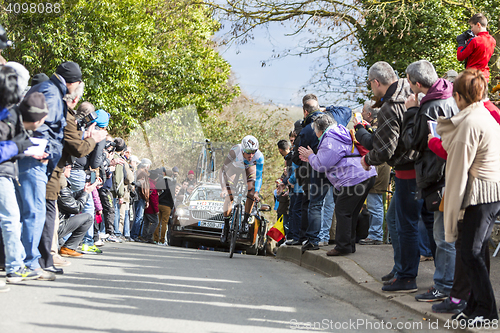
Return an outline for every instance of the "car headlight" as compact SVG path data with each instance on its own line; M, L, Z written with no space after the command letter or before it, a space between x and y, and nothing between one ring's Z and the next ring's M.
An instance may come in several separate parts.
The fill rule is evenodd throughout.
M176 214L179 216L189 216L189 210L188 210L184 208L179 208L178 210L177 208Z

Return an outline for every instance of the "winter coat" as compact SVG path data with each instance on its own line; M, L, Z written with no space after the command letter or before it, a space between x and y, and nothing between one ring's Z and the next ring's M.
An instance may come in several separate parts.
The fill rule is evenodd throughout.
M80 214L84 209L88 199L88 193L83 190L84 189L74 192L70 189L70 185L68 181L67 186L63 186L59 193L57 201L59 212L59 216L60 220L68 219L71 215ZM60 182L67 183L63 174L60 179Z
M298 147L303 147L307 148L309 146L316 154L318 145L318 140L315 132L312 127L312 124L317 117L323 113L318 111L307 116L304 120L302 124L303 127L300 133L295 142L293 155L292 156L292 162L299 166L296 170L296 177L298 184L302 186L309 183L309 179L312 173L312 170L309 164L303 163L300 159L298 151Z
M103 209L99 194L97 188L92 191L92 195L94 203L95 211L102 211Z
M500 201L500 154L500 131L496 122L482 102L478 102L470 105L451 118L438 117L437 133L442 137L443 148L448 152L446 171L446 180L444 200L444 216L445 238L446 242L454 242L458 236L457 226L460 210L472 205L492 203Z
M57 200L60 189L59 179L67 162L70 162L72 156L78 157L82 157L87 155L95 149L96 144L93 138L82 139L83 132L79 131L76 122L74 110L68 109L67 116L67 123L64 129L64 146L61 157L51 177L50 177L46 187L46 200Z
M49 154L48 158L47 175L49 178L61 158L63 148L64 130L66 123L67 105L62 99L68 92L64 78L55 73L50 79L34 86L30 89L26 95L36 92L40 92L44 94L46 102L48 106L49 112L44 124L37 129L35 136L48 140L45 152Z
M452 96L453 86L450 82L444 79L439 79L428 91L426 95L422 100L419 107L412 107L404 114L404 130L401 136L405 145L406 149L418 151L419 155L415 162L416 178L417 186L421 189L425 189L434 186L443 179L444 175L446 161L435 154L428 148L428 135L429 133L428 120L436 121L439 116L449 118L457 114L459 110Z
M157 214L159 210L158 206L159 202L159 198L158 193L156 189L156 185L154 181L151 179L149 179L150 192L149 197L149 205L145 210L145 214Z
M172 194L175 188L174 181L172 178L169 177L159 178L156 184L156 186L157 190L161 190L162 191L160 195L159 196L159 205L166 206L172 208L174 207L174 200Z
M11 139L25 129L20 127L20 123L19 114L16 107L9 109L5 108L0 111L0 177L8 177L13 178L17 177L17 166L14 158L20 153L16 144Z
M374 167L367 171L364 170L360 163L361 157L348 157L351 155L359 155L358 151L353 144L349 130L345 127L337 124L329 127L325 132L321 138L318 149L317 154L311 154L309 157L309 162L313 169L318 171L325 172L328 179L334 187L338 190L342 187L354 186L376 175L376 171Z
M369 165L379 165L385 162L391 166L394 166L396 170L410 170L414 169L414 161L416 157L416 152L407 150L402 140L400 140L400 134L402 130L404 113L406 112L405 101L410 95L410 88L406 79L400 79L389 87L385 95L382 99L382 105L378 114L378 127L373 136L373 149L368 152L365 156L365 162Z

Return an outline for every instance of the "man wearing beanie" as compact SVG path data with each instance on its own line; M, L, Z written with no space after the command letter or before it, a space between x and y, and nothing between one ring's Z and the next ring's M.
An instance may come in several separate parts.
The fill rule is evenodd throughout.
M59 66L49 80L34 86L27 92L26 97L38 91L44 95L48 106L49 113L45 123L34 132L36 136L47 140L47 145L45 149L47 156L45 160L39 160L29 156L18 161L19 174L18 199L23 228L22 235L22 240L26 253L25 265L33 270L39 268L40 253L38 248L45 222L46 208L45 202L46 196L46 187L48 180L61 157L63 148L64 129L66 125L67 106L62 98L68 93L73 93L79 85L82 77L79 65L73 62L65 62Z
M193 170L189 170L188 172L187 179L186 177L185 181L188 181L188 186L190 185L195 186L196 184L195 174Z

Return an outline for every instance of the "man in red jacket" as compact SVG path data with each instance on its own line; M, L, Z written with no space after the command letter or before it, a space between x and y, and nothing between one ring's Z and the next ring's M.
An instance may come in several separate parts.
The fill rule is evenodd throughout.
M483 14L477 13L470 18L469 23L471 29L458 36L457 37L458 48L457 49L457 59L460 61L466 61L466 68L473 68L481 70L487 81L489 82L489 70L488 63L494 51L496 44L496 40L487 32L487 19Z

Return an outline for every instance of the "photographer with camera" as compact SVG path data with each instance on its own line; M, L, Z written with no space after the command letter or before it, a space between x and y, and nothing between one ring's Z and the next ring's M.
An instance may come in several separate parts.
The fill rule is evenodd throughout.
M489 70L488 63L492 56L496 45L496 40L488 33L487 28L488 21L484 15L480 13L476 13L469 20L469 24L471 29L466 31L457 37L458 48L457 49L457 59L460 61L465 61L465 68L471 68L478 69L482 71L485 78L489 83Z
M50 179L47 185L46 192L46 205L47 209L45 225L40 242L39 249L42 257L40 261L41 267L52 272L61 274L62 270L54 267L55 265L60 266L66 266L69 264L58 255L58 250L57 233L59 226L59 222L57 218L56 203L60 189L60 178L64 170L65 165L71 163L82 165L86 164L85 159L88 154L98 149L97 146L103 142L106 135L106 131L95 130L95 125L89 126L86 131L82 131L78 126L78 111L73 111L83 95L85 83L81 82L72 94L67 94L63 98L67 105L68 111L66 116L67 124L64 130L64 146L61 158Z

